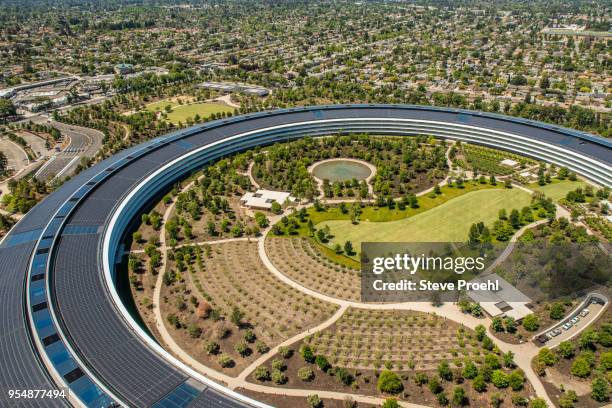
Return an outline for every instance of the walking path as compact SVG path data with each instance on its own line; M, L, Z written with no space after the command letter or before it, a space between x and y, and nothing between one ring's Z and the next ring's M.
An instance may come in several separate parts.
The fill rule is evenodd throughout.
M491 322L489 318L478 318L464 313L453 303L444 303L440 306L434 306L428 302L412 302L383 304L379 303L365 303L339 299L317 292L298 283L280 272L272 263L266 253L264 239L259 239L259 254L266 267L279 279L292 287L318 299L337 304L343 307L351 307L372 310L409 310L437 314L473 329L480 324L489 327ZM531 361L537 354L539 350L537 346L530 342L517 345L495 340L499 348L504 352L512 351L515 356L515 363L524 371L527 378L532 384L537 395L546 400L549 406L553 406L539 377L531 367ZM488 329L490 337L494 338L492 332Z
M240 104L238 104L232 101L231 96L231 94L227 94L212 100L222 102L230 106L235 108L239 108L241 107Z
M247 173L240 173L248 176L251 183L256 189L261 189L260 185L259 184L255 179L252 173L252 170L254 166L255 162L253 161L251 161L246 172Z
M323 330L335 323L344 313L348 307L346 306L340 306L335 314L330 318L319 325L298 334L288 339L274 347L267 353L261 356L253 362L240 373L237 378L239 380L246 380L249 374L278 352L280 348L291 345L313 333Z
M271 219L270 226L263 231L259 238L233 238L184 244L178 246L195 245L220 244L233 241L257 240L258 244L258 251L260 258L268 270L282 282L310 296L340 306L332 317L318 325L294 336L277 345L268 352L255 360L234 378L204 365L193 358L177 344L165 326L160 310L161 290L163 282L163 274L166 268L167 252L165 232L160 233L160 247L162 251L162 261L153 296L154 312L157 328L163 341L171 351L187 364L204 375L224 383L232 389L242 389L271 394L304 397L315 394L322 398L343 399L349 396L358 402L381 404L385 399L371 396L334 392L321 390L280 388L247 382L247 377L259 366L263 364L278 352L280 347L287 346L299 341L311 334L329 327L337 321L349 307L371 310L408 310L435 314L456 322L472 329L479 325L490 327L491 318L479 318L463 313L454 303L444 303L437 307L428 302L380 303L366 303L336 298L310 289L291 279L278 270L268 257L265 246L266 236L272 225L282 217L277 215ZM531 367L531 362L540 350L534 343L512 344L496 339L495 341L501 351L505 353L511 351L514 355L514 361L525 373L526 378L530 381L538 397L542 398L552 407L553 405L539 377ZM548 220L540 220L522 228L513 235L511 242L490 268L500 263L511 253L516 241L525 230ZM163 217L163 225L167 222L174 207L174 201L166 210ZM411 408L424 408L420 405L403 402L400 405ZM558 206L557 217L564 216L568 212ZM193 185L192 181L181 190L184 191ZM528 192L533 192L521 186L515 186ZM493 339L493 334L489 328L489 334ZM447 176L443 183L449 181ZM418 195L429 193L425 191Z
M230 238L215 240L204 241L192 242L185 243L177 245L172 248L179 248L191 246L195 245L200 246L220 244L237 241L250 241L258 238L248 237L238 237L236 238ZM163 252L167 250L168 248L162 241L160 236L160 244L157 248ZM145 253L145 249L135 249L137 250L126 251L127 253L131 253L136 254Z

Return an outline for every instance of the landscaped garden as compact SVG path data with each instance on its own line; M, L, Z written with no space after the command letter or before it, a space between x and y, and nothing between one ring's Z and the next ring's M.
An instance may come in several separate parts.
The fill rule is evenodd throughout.
M456 163L449 174L446 167L446 146L427 137L405 138L354 136L311 138L247 151L218 161L178 184L142 216L142 223L132 236L127 267L134 300L143 320L155 337L159 338L154 287L161 281L160 310L164 325L180 349L211 369L236 377L248 389L248 383L312 390L306 404L318 404L317 391L325 390L395 399L432 406L491 406L500 407L541 406L523 372L515 365L512 353L502 353L485 331L488 324L498 340L517 344L566 316L578 300L564 295L541 300L532 292L537 282L559 287L546 273L549 263L569 252L565 251L548 252L534 244L544 241L590 244L608 229L598 221L596 235L588 235L583 227L557 217L556 200L591 225L608 211L603 203L610 193L583 184L567 171L485 148L459 144L451 153ZM406 310L349 308L334 317L343 300L361 302L360 243L365 242L459 242L473 252L483 243L492 262L518 230L539 220L539 226L525 231L510 255L493 270L533 299L533 313L519 322L504 317L485 321L474 331L442 316ZM371 181L351 179L321 182L322 196L308 167L328 158L356 158L376 166L377 173ZM294 203L277 203L269 209L250 208L239 200L246 191L254 191L256 182L265 188L282 189L301 199ZM527 185L535 194L514 184L523 181L497 162L507 157L539 174L539 182ZM260 244L276 269L300 286L338 300L324 301L278 279L259 256ZM279 349L258 366L250 364L283 341L297 335L300 340ZM460 300L458 309L477 317L483 317L482 307L468 300ZM566 391L562 400L576 399L587 406L598 406L579 385L577 397ZM585 354L592 367L588 379L601 389L600 377L608 372L594 370L591 355ZM569 378L561 364L558 371L546 370L551 382ZM594 359L606 365L607 353L598 347ZM312 332L312 328L334 316L323 331ZM342 178L345 170L331 169ZM160 245L160 234L165 234L165 246ZM340 401L324 401L332 407ZM468 169L479 171L471 176Z
M340 240L342 245L345 241L351 241L357 253L362 242L465 242L471 224L481 222L491 225L497 218L500 210L507 207L509 203L521 207L528 205L531 199L529 194L519 189L488 189L469 193L448 201L428 211L404 219L382 223L369 221L362 215L362 221L355 225L349 220L335 220L325 221L315 225L315 228L322 228L327 225L333 238L328 241L332 246Z
M612 380L612 314L608 309L598 320L593 327L586 330L574 339L562 342L553 350L543 347L533 362L534 368L538 374L542 376L545 385L554 402L563 408L580 407L596 407L607 406L610 399L610 384Z
M289 237L284 239L266 238L266 251L274 266L287 276L304 286L324 294L341 299L354 300L360 300L360 271L339 262L335 262L324 254L316 243L304 237Z
M256 242L235 241L203 247L190 246L172 251L169 255L170 262L163 278L164 282L161 307L163 316L175 340L195 358L215 368L236 374L252 360L283 340L316 325L330 317L335 311L337 306L320 301L286 285L273 276L264 265L258 255Z
M325 389L341 392L392 397L430 406L461 405L487 406L494 401L500 402L499 406L526 403L533 392L523 373L515 367L512 353L503 354L498 351L482 326L473 331L440 316L412 311L370 310L349 308L342 318L329 328L309 336L302 342L283 348L265 364L254 370L249 379L254 382L292 388Z
M508 176L516 172L516 170L537 164L534 160L519 155L482 146L458 142L456 147L452 148L451 155L453 162L464 168L470 169L479 174L483 174L504 176ZM517 163L517 168L503 164L501 162L508 159Z
M333 158L351 158L369 162L377 168L376 174L371 181L374 193L381 196L391 196L395 197L411 192L418 192L427 188L444 179L446 172L445 145L433 139L425 137L405 138L362 135L350 135L341 137L307 138L268 147L265 154L255 156L253 174L255 178L263 187L291 192L294 197L310 199L319 195L315 180L308 171L308 167L318 161ZM324 187L324 196L328 198L365 198L369 196L367 183L355 180L329 182Z
M527 340L539 332L561 321L577 304L586 293L608 285L612 265L609 257L602 253L595 236L589 235L583 226L570 223L566 218L560 218L525 231L519 239L519 243L510 256L493 270L531 299L533 314L526 316L519 324L512 319L493 319L493 330L499 338L507 342L517 342Z
M541 192L555 201L558 201L566 196L568 192L573 191L580 187L584 187L588 184L586 182L578 180L574 181L568 180L563 180L553 179L550 184L546 184L542 186L538 185L538 183L535 183L528 185L529 188Z

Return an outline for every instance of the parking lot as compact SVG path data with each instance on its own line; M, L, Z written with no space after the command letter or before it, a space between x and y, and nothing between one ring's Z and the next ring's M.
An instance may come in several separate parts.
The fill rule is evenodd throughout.
M605 308L608 304L596 303L591 303L581 308L578 317L578 321L572 324L568 327L567 323L573 319L569 318L563 320L563 321L554 327L562 332L543 344L547 347L552 348L557 346L563 341L571 339L580 333L595 320L601 313L603 308ZM585 309L590 310L586 316L581 316L580 312ZM543 333L544 336L553 330L552 328ZM568 316L572 317L576 315L573 313Z

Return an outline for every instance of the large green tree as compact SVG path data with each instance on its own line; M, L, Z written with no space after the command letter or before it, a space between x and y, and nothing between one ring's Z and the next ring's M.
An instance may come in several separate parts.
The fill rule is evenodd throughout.
M0 117L4 117L16 114L16 109L12 102L8 99L0 98Z

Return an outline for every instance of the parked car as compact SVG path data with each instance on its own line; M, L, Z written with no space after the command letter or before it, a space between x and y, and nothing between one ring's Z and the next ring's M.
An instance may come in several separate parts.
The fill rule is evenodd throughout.
M584 317L588 315L589 313L589 309L583 309L580 314L581 317Z
M572 318L570 322L574 325L579 322L580 318L577 316L573 318Z
M565 330L569 330L572 326L572 324L568 322L569 323L566 323L561 327Z

